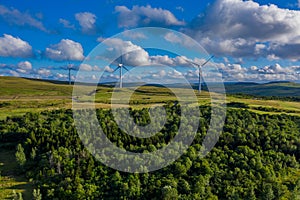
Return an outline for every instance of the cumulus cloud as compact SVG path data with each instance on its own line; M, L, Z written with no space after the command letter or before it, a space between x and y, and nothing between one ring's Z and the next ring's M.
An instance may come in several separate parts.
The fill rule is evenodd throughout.
M166 55L158 55L150 56L148 52L146 51L141 47L135 44L130 41L125 41L121 39L117 38L110 38L112 39L105 40L104 43L107 47L107 52L99 58L102 59L110 59L119 55L123 54L122 57L122 63L128 66L135 66L156 65L179 66L190 66L190 64L186 62L187 57L179 56L172 58ZM117 64L121 62L121 57L119 57L116 62L115 64Z
M32 64L28 61L23 61L25 62L20 62L17 64L18 68L25 70L31 70L32 68Z
M113 69L109 66L105 66L104 71L112 73L114 70L115 69Z
M132 9L130 9L125 6L117 6L115 7L115 11L119 14L118 17L118 23L119 27L123 27L128 28L142 26L163 26L167 27L172 26L180 26L185 25L185 22L183 21L178 20L170 11L162 9L163 8L152 8L152 7L148 5L149 6L135 6L134 5Z
M249 67L245 67L241 65L237 64L230 64L224 65L226 64L217 63L219 69L222 74L225 81L275 81L282 80L297 81L299 76L300 66L288 66L284 67L277 63L273 65L268 65L261 67L253 66Z
M79 70L86 71L102 71L101 68L96 65L93 66L88 64L83 63L85 64L80 64L78 68Z
M278 52L281 48L287 50L289 48L284 48L294 44L293 48L298 48L297 46L300 42L299 38L300 32L300 11L279 8L275 5L260 5L254 1L232 0L217 0L213 5L208 8L205 15L200 15L189 24L189 28L183 30L199 41L209 51L218 55L229 55L237 57L242 56L256 57L259 56L267 56L273 54L281 58L290 58L288 54L296 51L290 49L286 54ZM298 51L292 58L300 56L300 52ZM269 46L274 44L277 44L270 49Z
M42 68L37 70L37 74L43 76L43 77L47 77L51 75L51 71L48 69Z
M149 63L149 55L147 51L146 51L141 47L132 43L131 41L125 41L121 39L117 38L111 38L113 39L106 40L105 39L104 44L108 46L107 51L107 53L103 56L110 59L112 55L113 56L124 54L122 57L122 61L127 65L134 66L144 65ZM120 58L117 62L121 62Z
M296 61L300 60L300 43L296 43L292 44L286 43L288 44L271 44L269 50L270 54L268 56L273 59L276 60L280 59L281 58L289 59L295 61Z
M195 46L195 40L194 42L191 38L187 37L183 37L185 38L179 36L179 35L172 32L168 32L164 37L165 40L171 43L179 44L185 47L191 47Z
M6 34L5 33L3 37L0 37L0 56L5 57L21 57L23 58L30 57L33 55L32 51L32 47L30 46L28 42L22 40L22 39L14 37L10 35Z
M57 44L52 45L46 49L44 53L44 55L48 58L57 61L67 61L74 60L80 61L84 59L83 50L82 46L80 43L73 41L69 39L63 39Z
M40 30L47 32L47 31L42 22L32 16L28 13L23 13L18 10L14 8L8 8L2 5L0 5L0 18L1 18L6 22L11 25L16 25L21 27L25 27L27 26L39 29Z
M16 64L0 64L1 72L9 75L16 76L34 74L34 69L33 71L32 64L28 61L22 61Z
M82 32L90 34L93 33L95 33L96 27L96 20L97 18L95 14L88 12L82 12L80 13L76 13L75 16L76 19L79 23L82 29Z
M74 29L75 29L75 27L72 23L71 25L71 22L65 19L60 18L59 21L59 23L63 25L65 28Z
M56 73L55 78L56 79L58 79L63 80L68 79L68 75L66 74Z

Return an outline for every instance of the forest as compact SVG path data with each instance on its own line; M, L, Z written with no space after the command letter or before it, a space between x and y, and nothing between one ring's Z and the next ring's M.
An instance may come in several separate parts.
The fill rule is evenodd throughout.
M131 199L162 199L166 200L181 199L246 199L250 200L259 199L271 200L282 199L300 199L300 117L282 114L274 115L255 113L243 108L231 108L227 110L224 128L217 144L207 156L202 159L199 155L203 139L207 131L212 110L207 106L200 106L200 119L188 119L200 121L196 136L190 146L180 158L166 167L153 172L143 173L130 173L118 171L103 164L90 153L85 146L88 141L82 141L75 128L72 110L68 109L45 111L38 113L28 113L22 116L8 117L0 122L0 149L14 149L19 168L19 173L23 174L32 182L34 189L34 199ZM102 129L109 140L119 147L134 152L152 152L164 147L174 138L178 131L181 118L180 105L166 104L167 117L166 124L157 134L148 138L136 138L125 133L118 127L110 109L97 109L97 117ZM150 123L149 108L129 110L136 123L143 125ZM86 130L86 140L101 140L101 138L89 137L89 130ZM23 199L17 195L15 199ZM86 114L91 111L85 109Z

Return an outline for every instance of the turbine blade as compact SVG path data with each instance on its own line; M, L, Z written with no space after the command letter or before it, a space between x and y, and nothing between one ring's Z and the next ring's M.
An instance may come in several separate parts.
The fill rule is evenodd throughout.
M201 65L199 64L194 62L186 59L184 59L185 61L193 65L197 66Z
M213 54L212 56L201 65L202 67L208 63L214 56Z
M123 68L128 71L129 71L128 68L126 68L123 64Z
M119 69L121 67L117 67L112 73L113 73Z
M121 64L123 64L123 59L122 50L121 53Z
M208 59L202 64L197 63L190 60L185 59L186 61L193 65L200 67L202 67L208 63L214 56L213 54L209 59Z

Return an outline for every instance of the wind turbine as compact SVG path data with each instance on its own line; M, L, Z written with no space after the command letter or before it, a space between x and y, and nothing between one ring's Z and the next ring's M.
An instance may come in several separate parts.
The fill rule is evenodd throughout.
M199 75L198 84L198 91L200 95L201 91L201 81L202 67L208 63L214 56L213 54L212 56L203 63L201 64L188 60L185 60L188 62L193 65L198 67L199 72L198 77Z
M70 61L67 67L68 73L68 77L69 85L71 85L71 70L76 70L74 67L74 65L70 64Z
M117 68L113 71L113 73L119 69L120 75L120 83L119 87L122 88L123 86L123 68L128 71L129 71L125 66L123 63L122 54L120 58L120 63L119 63Z

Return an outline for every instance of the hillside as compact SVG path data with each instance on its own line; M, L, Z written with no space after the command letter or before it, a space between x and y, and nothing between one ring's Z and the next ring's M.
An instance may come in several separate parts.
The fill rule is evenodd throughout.
M287 82L272 82L268 83L261 84L253 83L229 83L225 84L226 90L226 92L231 94L238 93L248 94L252 95L263 96L270 96L291 97L300 97L300 85L299 83Z
M32 188L41 188L42 195L48 199L53 199L57 196L61 199L81 199L92 198L105 199L122 198L127 195L133 199L146 199L168 194L166 190L171 184L173 190L184 199L206 199L219 197L224 199L238 194L241 200L250 195L264 199L267 190L272 194L279 195L284 199L293 199L299 192L299 178L300 171L298 165L299 151L295 151L299 142L299 128L300 102L279 100L267 100L262 98L233 95L228 95L226 101L228 106L224 131L216 147L208 157L203 161L196 158L194 150L200 151L200 144L208 123L210 95L207 91L202 91L198 98L201 114L205 116L201 122L204 126L199 129L199 134L188 153L167 168L143 177L137 174L132 178L128 173L119 173L104 166L92 157L82 145L74 130L71 110L65 110L72 107L72 87L64 82L58 82L10 77L0 77L0 118L2 123L0 127L0 184L0 198L11 198L14 191L23 194L24 199L31 199ZM118 130L107 108L111 107L110 100L115 89L108 85L101 85L97 89L86 86L84 96L78 97L78 101L86 102L95 93L95 104L98 115L104 117L103 121L108 121L107 128L107 134L110 140L126 149L139 152L155 150L165 145L174 135L174 131L178 129L177 125L172 126L167 125L162 134L157 135L149 140L134 140ZM176 99L175 95L167 88L155 85L141 86L135 90L132 86L116 90L120 94L135 91L131 97L130 106L135 108L133 116L143 124L147 124L148 116L145 107L160 106ZM276 87L282 87L279 92L285 87L290 91L295 91L299 89L299 85L290 83L274 83L264 84L242 83L232 83L226 85L227 89L245 91L255 91L255 87L271 88L274 92ZM27 159L24 166L15 158L15 147L18 143L24 147ZM179 121L179 106L175 104L166 104L171 118L168 122ZM77 171L68 169L75 163ZM121 107L128 106L120 103L115 106ZM217 181L227 179L225 183ZM261 90L260 94L268 92ZM202 185L205 181L209 185ZM74 162L75 157L79 159ZM51 164L47 162L52 159ZM111 184L114 189L109 188ZM16 116L11 118L7 116Z
M64 82L21 78L13 77L0 77L0 119L4 119L6 116L21 115L27 112L38 112L40 111L72 107L72 93L73 87ZM261 95L267 96L294 97L298 98L300 94L300 84L285 82L276 82L267 84L245 83L225 83L227 94L231 94L242 93L260 96ZM294 115L300 115L300 102L294 101L282 101L286 99L273 100L273 99L267 100L263 98L239 96L235 95L227 95L227 103L236 102L240 102L246 104L248 109L260 113L278 114L283 113ZM131 106L138 108L144 107L148 107L152 105L161 105L169 101L173 101L177 100L175 96L170 89L156 85L148 85L140 87L134 91L130 102ZM95 94L95 104L96 108L110 108L111 97L114 89L111 85L99 85L97 89L87 86L83 89L87 94L79 99L84 101L91 98L91 95ZM199 96L196 90L195 92L198 96L199 102L202 106L210 103L210 95L207 91L203 90ZM133 92L133 84L121 90L117 89L121 93ZM121 102L114 106L125 107ZM180 92L186 92L181 87Z

